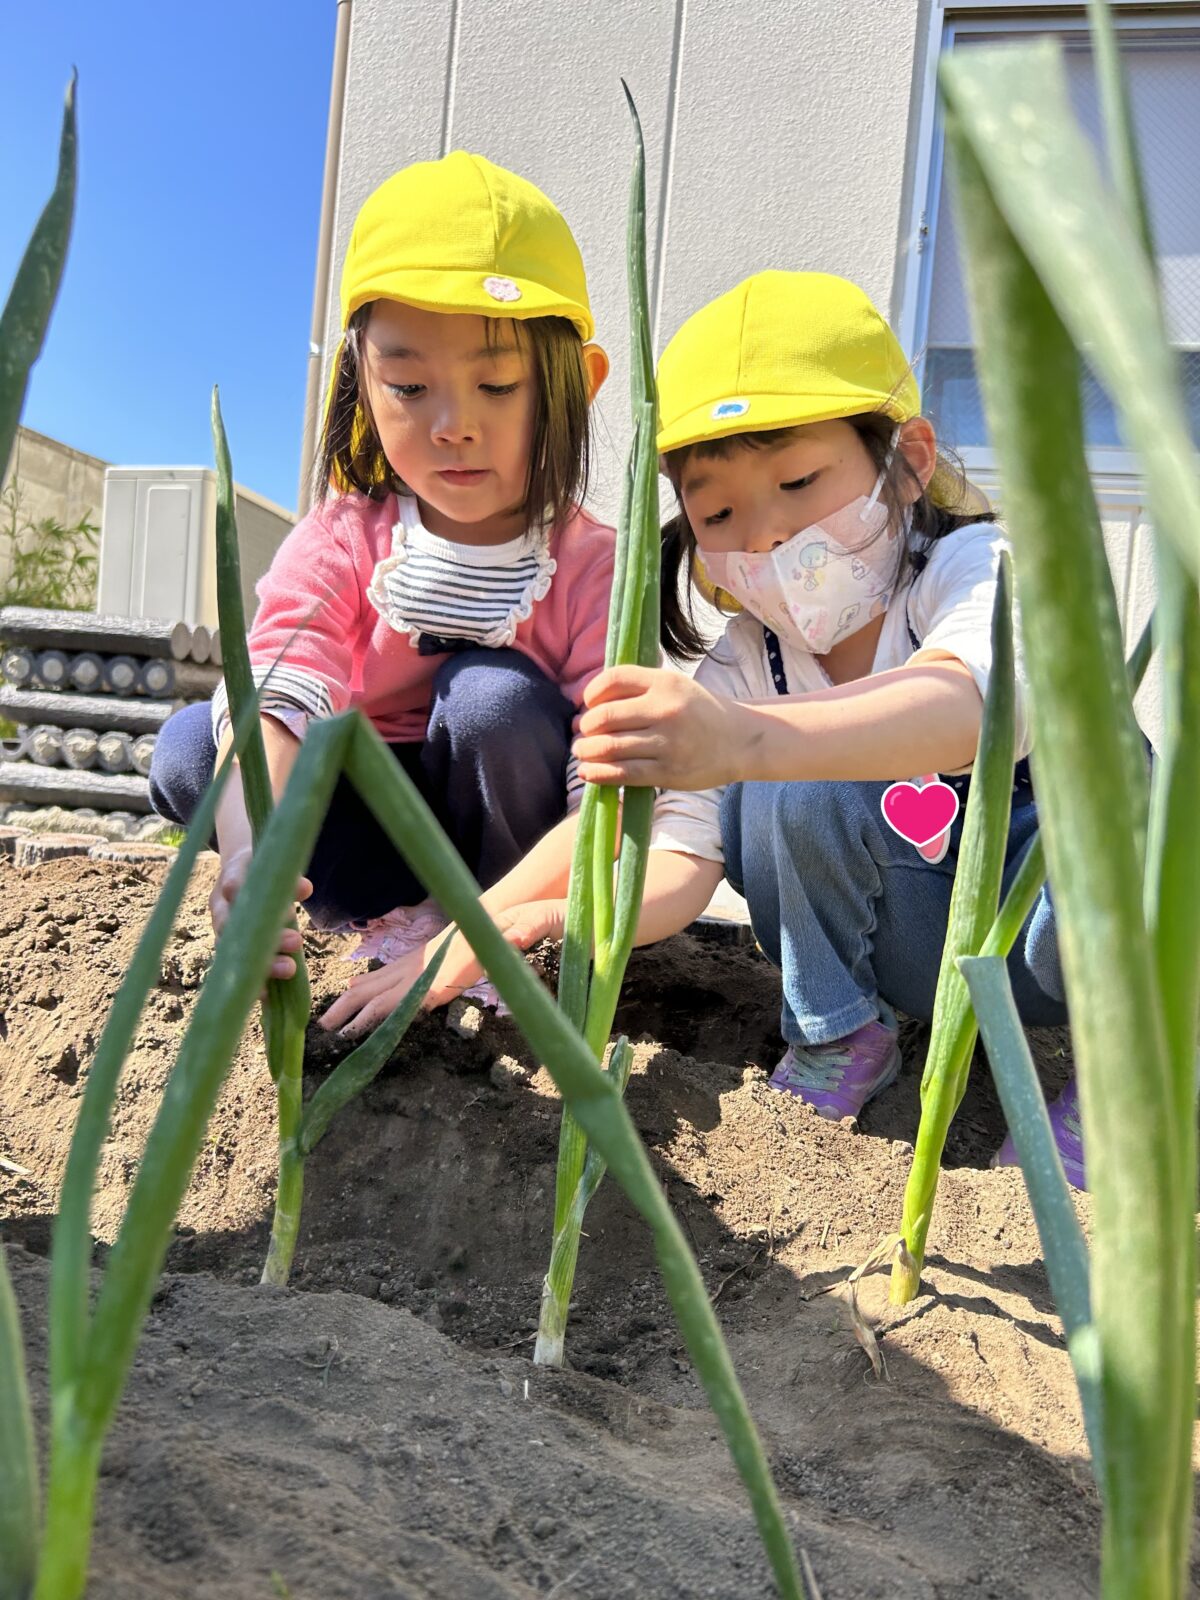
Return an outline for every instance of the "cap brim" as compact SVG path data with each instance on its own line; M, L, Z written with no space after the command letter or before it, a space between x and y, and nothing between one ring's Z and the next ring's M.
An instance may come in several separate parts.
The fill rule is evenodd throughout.
M748 402L746 411L735 417L714 417L713 412L722 400L709 400L663 427L656 439L659 455L688 446L741 434L800 426L880 411L901 423L918 414L895 396L860 391L842 396L738 395L737 400Z
M519 297L508 299L494 297L483 286L489 274L478 272L419 270L407 270L366 280L356 286L343 305L343 325L362 306L378 299L396 300L425 310L450 314L471 314L524 320L555 315L570 320L585 342L594 338L595 326L589 307L557 295L543 285L529 280L504 276L504 280L520 291Z

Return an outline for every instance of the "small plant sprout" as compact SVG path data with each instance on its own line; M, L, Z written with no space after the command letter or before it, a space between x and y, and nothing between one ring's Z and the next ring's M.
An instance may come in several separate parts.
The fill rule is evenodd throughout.
M621 796L616 788L589 785L585 788L571 870L559 987L559 1003L598 1057L606 1049L640 913L654 800L653 789L628 787ZM631 386L634 431L618 527L617 551L605 665L658 664L659 568L655 387L649 325L645 228L645 152L636 106L625 86L635 137L635 158L628 213L627 273L631 328ZM564 1106L560 1137L550 1266L545 1277L534 1359L537 1364L563 1366L565 1333L584 1210L589 1199L587 1138L568 1107Z

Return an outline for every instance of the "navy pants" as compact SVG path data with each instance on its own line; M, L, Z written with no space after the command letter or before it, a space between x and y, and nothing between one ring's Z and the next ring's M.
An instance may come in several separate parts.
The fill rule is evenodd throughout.
M528 657L513 649L471 648L451 656L440 665L434 678L431 710L425 742L390 745L392 754L420 791L480 884L486 888L506 874L565 813L565 776L575 708ZM423 884L396 850L348 780L338 782L306 872L314 887L306 908L315 926L335 929L354 919L369 919L427 897ZM216 756L208 704L183 707L164 724L155 747L149 782L152 805L161 816L186 827L212 778Z

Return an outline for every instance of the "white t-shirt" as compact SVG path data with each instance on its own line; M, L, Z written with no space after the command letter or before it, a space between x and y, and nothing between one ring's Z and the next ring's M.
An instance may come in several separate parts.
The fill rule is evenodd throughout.
M915 652L913 635L922 649L941 650L961 660L971 673L982 696L986 691L991 669L991 622L1000 554L1008 545L997 524L976 522L931 543L925 567L897 592L885 614L871 675L901 667ZM762 624L745 611L734 617L695 673L696 681L715 694L744 702L778 697L768 662ZM651 848L671 850L719 862L723 860L719 816L723 787L702 791L662 790L656 803ZM789 694L801 695L829 687L831 682L815 657L780 639ZM1028 754L1027 688L1017 633L1015 759Z

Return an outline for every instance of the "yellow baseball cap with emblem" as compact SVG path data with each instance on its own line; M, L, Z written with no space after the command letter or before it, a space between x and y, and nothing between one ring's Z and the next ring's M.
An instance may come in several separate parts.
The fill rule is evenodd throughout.
M753 275L697 312L679 329L662 354L657 371L660 423L657 446L660 453L738 433L795 426L880 411L901 423L920 414L920 393L910 366L892 330L863 291L846 280L831 274L769 270Z
M525 319L558 315L571 321L585 342L595 335L582 257L572 234L559 209L533 184L475 154L457 150L439 160L415 163L392 175L371 194L358 213L343 266L340 301L343 329L358 308L377 299L399 300L425 310Z

